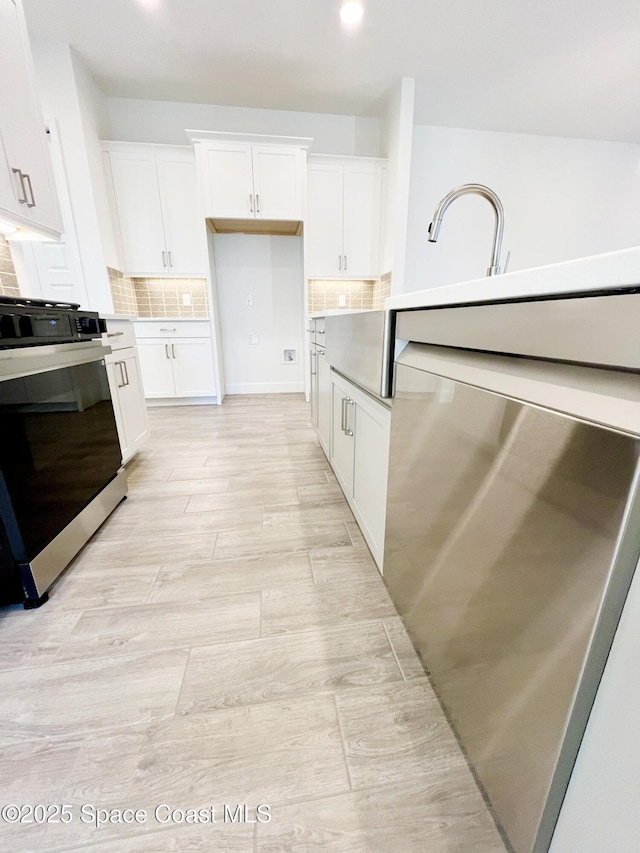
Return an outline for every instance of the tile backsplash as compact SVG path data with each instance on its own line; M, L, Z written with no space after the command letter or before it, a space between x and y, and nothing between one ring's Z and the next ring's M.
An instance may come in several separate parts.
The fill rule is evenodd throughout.
M384 299L390 294L391 282L391 274L387 273L380 281L358 280L330 280L310 279L308 283L308 313L314 313L342 308L346 310L356 310L380 308L384 308Z
M0 295L15 297L20 296L18 282L9 244L2 234L0 237Z
M185 279L161 278L130 278L125 276L118 270L108 268L109 277L115 313L134 315L142 317L208 318L207 280L198 278ZM187 294L189 304L185 304L184 294Z

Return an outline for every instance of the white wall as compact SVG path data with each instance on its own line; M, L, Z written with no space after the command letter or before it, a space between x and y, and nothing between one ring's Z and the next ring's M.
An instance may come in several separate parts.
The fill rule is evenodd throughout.
M97 93L83 76L83 69L69 46L65 44L33 41L32 53L45 119L56 119L64 163L83 276L91 309L108 313L113 311L103 246L102 223L98 220L95 188L96 182L96 168L87 146L91 140L92 114L86 117L82 114L91 106L91 100L98 100ZM97 120L92 134L97 135Z
M303 291L301 239L295 237L231 234L214 236L215 272L217 286L226 394L249 393L301 392L304 388ZM284 348L297 350L297 364L283 363ZM249 337L254 334L259 335L259 344L251 345ZM246 298L252 296L253 304L247 307Z
M513 271L638 245L640 241L640 145L416 125L413 136L406 270L404 292L413 291L481 277L489 264L495 219L490 205L480 197L468 196L458 200L447 211L437 244L427 243L427 229L437 203L450 189L467 182L485 183L500 195L505 211L503 262L508 249L512 251L509 269Z
M382 112L380 125L381 155L388 159L387 168L383 254L382 269L384 273L392 272L392 293L403 292L402 287L405 265L411 161L413 117L415 96L415 80L411 78L402 78L390 94L386 105Z
M379 156L379 120L375 118L234 107L217 105L116 98L108 98L107 102L112 140L173 144L188 144L184 129L191 129L287 136L313 137L313 143L310 150L314 153L371 156Z

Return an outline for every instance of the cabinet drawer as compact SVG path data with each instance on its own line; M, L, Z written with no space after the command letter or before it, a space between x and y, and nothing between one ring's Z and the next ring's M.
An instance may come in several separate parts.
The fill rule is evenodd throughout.
M211 328L208 321L161 320L155 321L147 322L139 322L135 323L135 335L137 339L150 338L197 337L199 338L211 336Z
M113 351L136 346L136 337L133 324L130 320L113 320L109 319L106 321L107 331L103 336L103 340L111 347Z

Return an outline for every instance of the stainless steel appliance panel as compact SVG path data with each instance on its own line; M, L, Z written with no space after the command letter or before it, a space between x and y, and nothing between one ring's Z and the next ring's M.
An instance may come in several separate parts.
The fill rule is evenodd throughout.
M340 373L365 390L378 397L387 398L391 396L392 345L393 339L393 314L383 310L375 310L326 316L326 351L327 361L333 369Z
M399 312L396 321L396 336L403 340L448 346L461 346L471 349L634 369L640 368L640 336L637 331L637 320L640 310L640 292L617 293L613 292L606 295L507 302L503 303L448 307Z
M457 381L398 364L392 419L384 577L451 723L514 851L546 851L640 549L637 489L640 440Z

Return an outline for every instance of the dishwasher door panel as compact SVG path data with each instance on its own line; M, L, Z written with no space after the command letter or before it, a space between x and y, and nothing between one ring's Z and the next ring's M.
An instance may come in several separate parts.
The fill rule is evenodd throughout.
M638 439L401 364L396 367L396 387L392 417L384 578L456 733L507 837L517 853L546 849L575 756L593 698L616 623L633 568L629 561L617 568L621 533L628 513L638 459ZM608 627L595 631L614 571L626 573L606 621Z

